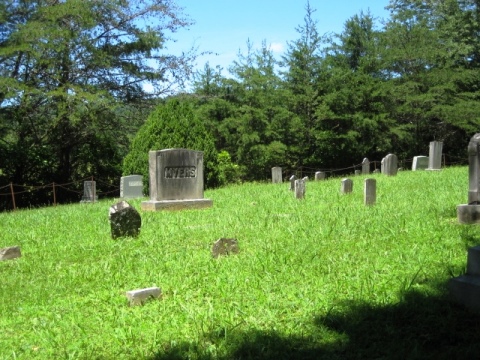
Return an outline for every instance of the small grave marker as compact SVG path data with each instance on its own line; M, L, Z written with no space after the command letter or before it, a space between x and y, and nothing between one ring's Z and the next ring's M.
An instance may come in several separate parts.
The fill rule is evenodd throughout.
M427 156L416 156L413 158L412 167L412 171L423 170L428 169L429 159Z
M372 178L368 178L370 179L365 179L364 184L364 204L367 205L374 205L376 202L376 180Z
M315 174L315 179L316 181L325 180L326 175L325 172L319 171L318 170Z
M239 248L237 239L231 238L221 238L214 242L212 249L212 254L213 258L218 258L219 256L223 256L233 254L238 254L239 252Z
M122 201L110 207L109 212L109 219L111 227L111 235L113 239L128 236L133 237L137 237L140 231L141 223L141 217L137 210L131 206L128 202Z
M430 142L429 154L429 158L428 156L429 161L427 170L441 170L442 150L443 146L443 142L437 141L432 141L433 142Z
M296 177L297 176L293 175L289 178L290 186L289 190L291 191L294 191L295 187L295 183Z
M20 246L10 246L12 247L8 247L0 249L0 261L8 260L17 258L21 257L21 251Z
M345 178L341 180L341 193L344 194L351 193L353 190L353 182L352 180L348 178Z
M282 168L280 167L274 167L271 169L272 173L272 183L282 183Z
M84 193L81 202L83 203L90 202L94 202L98 200L98 197L96 193L96 181L84 181Z
M151 287L149 288L139 289L128 291L125 294L130 306L142 305L149 300L154 299L161 299L161 289L157 287Z
M303 199L305 196L306 188L305 183L306 183L304 179L300 179L302 180L295 180L295 195L296 199Z
M362 162L362 174L369 174L370 172L370 160L369 162L368 158L364 158Z
M120 198L128 199L133 198L139 198L143 197L143 176L139 175L131 175L127 176L121 177L120 186Z

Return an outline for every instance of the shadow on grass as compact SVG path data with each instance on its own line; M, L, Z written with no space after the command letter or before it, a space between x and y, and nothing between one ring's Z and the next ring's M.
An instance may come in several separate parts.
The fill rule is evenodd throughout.
M480 315L474 314L453 303L445 296L428 296L421 292L413 290L404 294L402 301L396 305L378 306L355 302L339 305L327 314L322 314L314 319L313 333L300 336L284 336L272 331L260 331L256 330L237 333L225 341L213 333L205 343L186 343L158 352L152 359L159 360L186 359L322 359L480 359ZM218 353L212 353L205 344L217 349Z

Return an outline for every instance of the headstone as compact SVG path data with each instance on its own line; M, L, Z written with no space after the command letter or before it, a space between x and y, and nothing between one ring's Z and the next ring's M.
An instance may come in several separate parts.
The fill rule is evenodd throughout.
M306 189L305 182L306 184L305 180L301 179L303 180L295 180L295 198L298 199L303 199L305 196Z
M369 162L368 158L364 158L362 162L362 174L369 174L370 172L370 160Z
M382 158L381 163L381 173L384 174L384 170L385 158Z
M295 187L295 183L296 177L297 176L293 175L289 178L290 186L289 190L291 191L294 191Z
M448 285L451 297L456 302L475 312L480 313L480 246L468 248L467 261L467 267L465 275L450 279Z
M326 176L325 177L325 172L320 171L316 171L318 172L315 172L315 179L316 181L325 180Z
M81 201L82 203L89 202L94 202L98 200L98 196L96 194L96 182L94 181L84 181L84 193Z
M139 175L131 175L127 176L121 177L120 186L120 198L128 199L131 198L139 198L143 197L143 176Z
M393 154L388 154L382 161L382 173L388 176L393 176L397 175L398 167L398 163L397 156Z
M352 180L348 178L345 178L341 180L341 193L344 194L351 193L353 190L353 182Z
M150 211L165 210L176 210L212 207L213 201L209 199L204 199L204 183L203 152L186 149L166 149L164 150L150 151L149 156L150 200L142 202L141 206L142 210Z
M412 171L423 170L428 169L429 159L427 156L415 156L413 159L412 167Z
M8 247L0 249L0 261L8 260L21 257L21 253L20 246L10 246L12 247Z
M375 173L379 173L382 171L380 169L376 169L372 172Z
M157 287L151 287L149 288L140 289L128 291L125 294L130 306L142 305L146 302L151 299L161 299L161 289Z
M272 173L272 183L282 183L282 168L280 167L274 167L271 169Z
M358 176L362 174L362 171L360 170L355 170L354 173L355 176Z
M110 207L109 212L109 219L111 227L111 235L113 239L126 236L135 237L139 235L141 224L141 217L137 210L131 206L127 201L122 201Z
M215 258L224 255L236 254L239 253L239 249L238 242L236 239L230 238L220 238L213 244L212 251L212 256Z
M468 204L457 205L457 217L460 223L469 224L480 223L480 133L476 133L471 139L467 149L469 161L469 181L468 200Z
M442 150L443 146L443 142L436 141L432 141L431 143L430 141L429 156L429 164L427 170L441 170Z
M309 180L308 176L306 176L301 179L306 182Z
M371 178L367 179L365 179L364 184L364 204L367 205L374 205L376 202L376 180Z

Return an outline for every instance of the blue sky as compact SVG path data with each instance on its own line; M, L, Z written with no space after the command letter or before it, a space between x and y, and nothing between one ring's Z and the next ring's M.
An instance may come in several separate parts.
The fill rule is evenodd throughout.
M199 52L210 51L216 54L198 57L197 68L202 69L207 60L213 68L218 64L226 70L222 73L226 74L228 68L237 58L238 52L246 53L246 44L248 39L256 47L260 47L263 39L278 57L287 49L287 43L300 38L295 28L304 23L306 0L177 0L177 4L184 8L184 14L188 15L195 23L187 29L183 29L172 35L178 42L167 44L169 52L178 54L194 46L198 48ZM361 11L369 11L372 16L380 18L387 18L389 14L385 8L390 0L310 0L310 7L315 9L314 18L317 22L317 28L320 34L342 31L345 21Z

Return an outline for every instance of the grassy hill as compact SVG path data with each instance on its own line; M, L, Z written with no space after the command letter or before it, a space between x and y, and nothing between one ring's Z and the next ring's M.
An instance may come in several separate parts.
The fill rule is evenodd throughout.
M0 262L0 359L337 359L478 358L480 354L480 317L449 301L445 287L449 279L465 272L467 247L480 244L480 226L460 225L456 218L456 206L466 202L468 188L467 167L455 167L437 171L400 172L394 178L378 174L368 176L377 179L377 205L368 207L363 204L363 176L353 177L353 194L340 195L340 178L307 183L306 199L296 200L288 185L251 183L207 191L204 196L214 200L214 208L176 212L142 212L142 228L139 238L111 239L107 212L115 200L12 212L0 214L0 247L21 245L22 258ZM137 307L128 307L124 291L158 285L162 290L163 298ZM212 243L222 237L237 238L240 254L212 259ZM140 210L141 199L129 202Z

